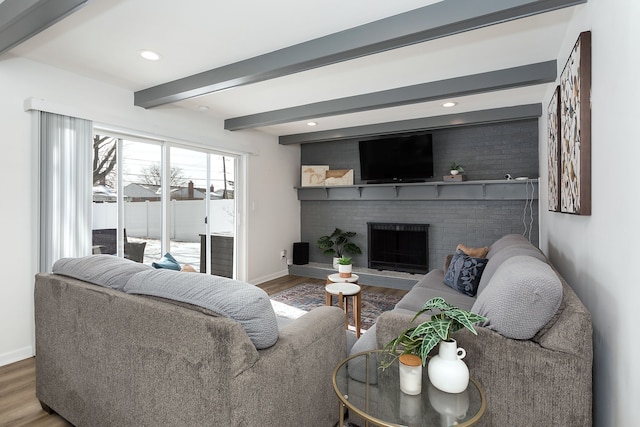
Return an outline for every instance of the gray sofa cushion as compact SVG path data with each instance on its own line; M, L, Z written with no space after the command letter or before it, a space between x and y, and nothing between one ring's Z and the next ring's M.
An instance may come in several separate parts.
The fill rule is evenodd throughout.
M481 277L477 292L478 294L482 293L484 289L503 262L511 257L523 255L530 256L538 259L541 261L546 262L546 258L539 249L534 246L529 242L525 240L525 241L514 244L506 247L502 247L499 251L490 251L490 257L484 270Z
M358 353L374 350L377 348L376 341L376 326L375 324L365 332L355 343L351 348L349 355L354 355ZM364 382L367 376L365 358L357 358L349 361L347 366L348 372L350 377L359 381ZM370 359L369 368L369 378L372 384L377 383L377 370L379 366L376 354Z
M487 253L486 257L490 258L496 253L507 247L519 244L531 244L523 235L517 234L508 234L503 236L494 242L490 247Z
M561 281L549 265L531 256L515 256L504 261L494 274L490 282L478 297L471 311L489 318L482 325L508 338L519 339L531 339L553 316L559 308L563 294Z
M469 310L474 303L476 298L468 296L449 287L444 284L444 274L442 270L437 269L430 272L422 279L396 304L395 308L398 308L413 311L414 314L421 309L424 304L430 299L436 297L443 297L446 301L455 306Z
M151 266L129 260L115 256L103 254L76 258L63 258L55 262L52 269L52 273L62 275L85 281L93 284L117 290L122 290L130 278L138 272L153 270Z
M206 308L221 315L235 320L239 322L257 349L267 348L275 344L278 338L278 322L269 298L265 291L253 285L235 280L212 275L185 273L164 269L153 269L136 274L131 277L124 288L125 293L148 295L184 302Z

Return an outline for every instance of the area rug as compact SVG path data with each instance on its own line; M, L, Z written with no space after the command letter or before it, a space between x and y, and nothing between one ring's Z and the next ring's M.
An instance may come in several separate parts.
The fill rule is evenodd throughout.
M320 284L304 283L271 296L272 304L277 315L289 318L297 318L316 307L324 306L326 303L324 285ZM392 310L396 304L401 298L400 296L371 292L367 291L363 289L362 294L361 321L361 331L369 329L376 321L378 317L382 312ZM351 309L349 310L350 320L350 325L354 324ZM333 305L337 304L335 296ZM349 328L353 330L353 325Z

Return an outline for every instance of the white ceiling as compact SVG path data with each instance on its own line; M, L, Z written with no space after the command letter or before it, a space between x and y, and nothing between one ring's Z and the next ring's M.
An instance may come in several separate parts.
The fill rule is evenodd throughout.
M9 53L44 63L133 91L140 90L270 52L438 2L421 0L272 0L267 2L252 0L219 1L203 0L184 0L180 2L161 0L92 0L74 13L12 49ZM331 65L194 98L155 108L182 108L224 119L456 77L558 59L558 50L575 7L554 11ZM439 106L443 100L316 119L319 125L312 128L304 121L267 126L257 129L279 136L502 107L542 102L548 84L456 98L457 107L445 110ZM142 49L150 49L163 54L163 60L152 62L141 59L136 53ZM202 105L210 109L205 112L199 111Z

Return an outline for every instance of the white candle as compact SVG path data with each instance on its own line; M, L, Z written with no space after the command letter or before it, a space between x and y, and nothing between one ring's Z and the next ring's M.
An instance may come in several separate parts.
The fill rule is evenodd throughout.
M422 362L421 358L415 355L408 354L400 356L399 361L400 387L402 392L411 395L416 395L421 393L422 377Z

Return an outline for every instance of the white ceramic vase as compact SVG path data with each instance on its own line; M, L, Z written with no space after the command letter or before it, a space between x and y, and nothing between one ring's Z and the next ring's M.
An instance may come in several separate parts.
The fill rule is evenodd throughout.
M469 378L469 371L467 365L461 360L467 355L465 350L457 347L457 342L453 339L439 343L439 353L430 359L428 365L428 372L429 378L434 387L442 391L449 393L460 393L467 389Z
M456 175L460 173L459 172L458 170L450 170L450 174L452 175Z

